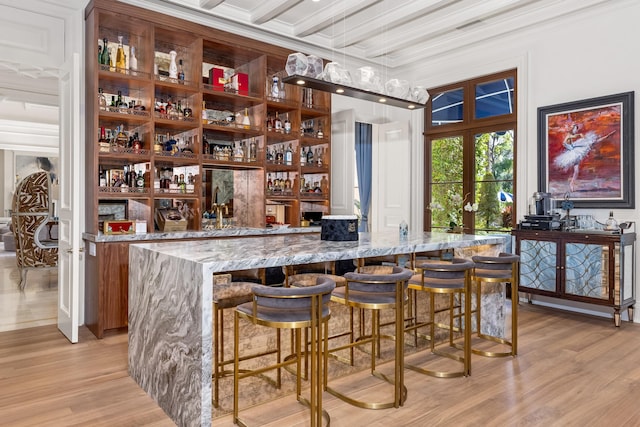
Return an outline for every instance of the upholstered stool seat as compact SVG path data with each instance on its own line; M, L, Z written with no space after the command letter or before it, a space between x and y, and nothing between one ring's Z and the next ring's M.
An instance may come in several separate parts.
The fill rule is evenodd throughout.
M472 353L489 357L515 356L517 353L517 330L519 265L520 257L517 255L505 253L500 253L497 257L483 256L476 256L472 257L475 264L472 275L472 280L476 285L476 299L478 302L476 311L477 337L486 340L505 345L509 347L509 351L490 351L472 348ZM499 283L510 284L511 288L511 339L508 340L502 337L498 337L483 333L481 327L481 306L480 301L482 288L484 283Z
M235 311L234 322L234 400L233 419L236 424L245 425L239 418L239 380L245 378L290 365L296 364L296 395L299 402L311 409L311 427L321 426L323 416L329 425L329 416L322 408L323 377L325 378L327 338L327 326L330 315L329 302L336 283L326 277L318 277L316 285L298 288L292 287L272 287L260 285L254 285L252 301L238 306ZM239 321L242 317L256 325L279 329L291 329L295 331L295 357L282 361L279 354L275 364L248 370L241 370L240 362L255 356L240 355L239 345L240 327ZM306 399L301 396L301 362L302 358L301 341L301 329L309 328L311 333L310 348L311 361L310 390L310 398Z
M348 333L350 338L348 343L330 349L331 354L346 349L350 350L350 365L354 363L353 348L370 343L370 363L371 375L387 382L393 385L392 399L382 402L372 402L368 400L356 399L328 385L325 377L326 390L342 400L355 406L368 409L398 408L405 403L407 392L404 383L404 318L403 309L406 298L407 282L412 275L412 271L396 266L387 274L373 274L352 272L344 274L347 281L345 286L334 290L332 294L332 301L345 305L351 309L351 329ZM376 370L376 359L379 354L380 311L385 309L393 309L395 314L394 363L394 378L392 379ZM357 337L354 330L353 309L371 310L371 317L370 335Z
M471 282L470 275L474 264L470 261L454 257L451 262L432 260L417 263L415 267L417 273L409 282L409 289L418 292L427 292L429 296L429 320L421 322L417 321L410 329L416 330L423 327L429 327L430 350L432 354L449 358L462 363L462 368L458 370L438 370L421 367L407 363L406 367L415 371L435 377L448 378L470 375L471 369ZM436 321L436 314L443 310L436 310L435 295L449 295L449 301L447 309L449 321L447 325ZM462 349L462 355L457 351L442 351L437 344L436 328L448 330L448 346L454 349ZM454 331L461 329L463 333L463 344L459 345L454 338ZM461 302L457 303L454 299L457 294Z
M346 280L343 276L339 276L334 274L314 273L300 273L288 277L288 285L291 287L302 287L311 286L315 285L319 277L325 277L329 278L335 282L337 287L341 287L346 284Z

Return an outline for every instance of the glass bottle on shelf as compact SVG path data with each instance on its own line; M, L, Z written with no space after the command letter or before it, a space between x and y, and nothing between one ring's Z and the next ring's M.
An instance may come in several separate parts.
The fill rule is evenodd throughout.
M193 112L191 108L189 107L189 103L188 99L185 99L185 106L183 110L183 116L186 120L186 118L191 118L193 114Z
M143 192L145 186L145 182L144 177L142 170L138 170L138 172L135 181L135 186L139 192Z
M118 36L118 44L116 56L116 70L122 73L126 73L126 56L124 51L123 42L123 36Z
M124 101L123 97L122 96L122 92L120 91L118 91L116 103L116 107L120 109L121 108L128 108L128 106Z
M275 75L272 80L271 93L271 97L276 100L280 98L279 78Z
M267 117L267 123L266 121L267 131L273 131L273 121L270 114Z
M109 51L108 46L108 40L107 38L103 38L103 44L101 56L100 64L105 65L110 65Z
M323 175L321 179L320 186L321 190L323 193L327 193L329 189L329 184L328 179L326 175Z
M274 120L274 130L281 133L283 131L282 122L279 117L277 111Z
M202 103L202 113L201 111L202 124L208 124L208 117L206 107L206 101L203 100Z
M266 160L268 163L272 163L274 159L273 151L268 147L267 146L266 153Z
M307 156L306 161L307 165L312 166L314 162L314 156L313 152L312 147L308 147Z
M284 186L285 192L289 193L291 192L292 184L291 180L289 176L289 172L287 170L286 175L286 180L285 178Z
M251 125L250 119L248 113L248 108L245 108L244 110L244 114L242 118L242 122L241 123L244 129L250 129Z
M184 116L184 112L182 106L181 100L178 100L177 105L175 111L175 117L176 119L180 119Z
M237 162L240 162L244 160L244 153L241 144L234 142L233 156L233 160Z
M249 161L254 162L257 160L257 148L255 140L255 138L252 138L249 145Z
M318 125L318 129L316 135L316 137L321 139L324 138L323 130L322 125L322 121L320 120Z
M111 146L110 142L106 136L105 126L101 126L103 127L100 127L100 131L98 143L99 147L99 152L106 152L106 153L110 152L110 146Z
M134 106L134 110L137 111L144 111L147 109L143 106L145 105L142 105L141 100L137 100L135 105Z
M106 174L100 165L99 170L99 187L106 187L107 185Z
M290 134L291 132L291 123L289 120L289 113L286 113L286 115L283 127L285 135L286 134Z
M103 92L103 90L102 88L98 88L98 97L99 109L103 111L106 110L107 104L106 98Z
M128 143L128 138L124 130L124 125L120 125L118 129L116 136L116 146L119 148L126 148Z
M321 148L320 147L316 149L316 155L315 153L316 162L318 167L322 167L323 165L323 161L321 152Z
M129 69L133 71L137 71L138 67L137 57L136 56L135 47L131 45L130 49L129 68Z
M185 78L185 75L183 65L183 61L181 58L179 61L178 72L177 77L180 82L184 82Z
M277 147L276 149L275 160L277 164L282 164L284 160L284 155L283 151L281 147Z
M97 55L98 64L101 65L102 63L102 45L98 44L98 57Z
M270 194L272 192L273 188L273 183L271 175L271 173L269 173L268 176L267 186L267 190Z
M293 161L293 152L292 147L290 142L284 154L284 163L287 165L291 165Z
M139 137L139 136L138 132L135 132L133 138L132 136L132 140L131 147L133 148L134 152L138 153L142 148L143 147L142 142Z
M300 180L300 184L299 191L301 193L303 193L305 189L305 186L306 180L304 176L302 176Z
M301 147L300 152L300 166L305 166L306 164L306 157L307 155L304 147Z

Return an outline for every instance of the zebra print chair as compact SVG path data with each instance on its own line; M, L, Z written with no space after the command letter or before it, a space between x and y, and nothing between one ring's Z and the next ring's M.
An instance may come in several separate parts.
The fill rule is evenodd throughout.
M13 197L12 208L12 222L16 245L16 255L17 265L20 271L19 289L24 290L26 283L26 277L28 269L57 268L58 254L58 248L57 241L41 239L40 236L49 234L45 232L41 233L48 225L52 218L52 209L50 193L51 189L51 179L48 172L36 172L26 177L18 184Z

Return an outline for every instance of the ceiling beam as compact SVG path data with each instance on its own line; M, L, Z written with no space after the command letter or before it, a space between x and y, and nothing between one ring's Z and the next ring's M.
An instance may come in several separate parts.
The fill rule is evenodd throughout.
M223 0L200 0L199 4L201 8L205 9L210 10L216 7L225 1Z
M341 38L336 37L334 48L339 49L344 47L353 45L359 42L380 34L383 28L387 28L392 29L429 14L434 11L450 5L461 0L413 0L411 3L404 5L400 8L385 11L373 19L362 23L355 27L351 26Z
M317 13L311 18L307 17L294 25L294 35L297 37L305 37L318 32L328 27L337 21L341 21L346 18L372 6L383 0L344 0L344 7L339 10L336 7L328 6Z
M263 24L269 21L291 8L302 2L302 0L271 0L268 2L262 2L251 11L251 22L254 24Z
M404 48L415 47L418 42L423 42L441 35L458 31L458 27L510 8L519 3L529 3L533 0L484 0L480 2L472 1L464 2L464 7L447 8L441 17L430 16L424 18L424 22L417 20L411 23L405 31L394 31L393 35L384 35L383 41L366 50L366 57L373 58L389 54Z

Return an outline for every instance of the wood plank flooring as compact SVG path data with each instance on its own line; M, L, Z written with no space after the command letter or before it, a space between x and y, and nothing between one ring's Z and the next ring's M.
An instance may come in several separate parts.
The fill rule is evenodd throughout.
M491 359L473 355L472 376L467 378L441 379L427 377L409 370L405 372L408 398L403 408L375 411L355 408L324 393L324 405L330 414L332 426L511 426L636 426L640 424L640 407L637 403L640 389L640 325L624 322L619 329L609 320L524 304L520 305L519 357ZM0 424L10 426L162 426L173 424L157 406L127 375L127 336L123 333L110 335L99 341L85 328L81 328L80 343L71 346L53 325L0 333ZM291 395L272 402L241 411L242 417L253 426L307 426L307 414ZM363 373L332 381L363 394L380 393ZM231 416L214 419L214 426L232 426Z
M4 244L0 241L0 331L7 331L45 325L52 325L57 323L57 300L58 296L57 275L57 270L30 270L27 275L27 284L24 291L20 291L18 285L20 278L20 273L16 264L16 252L4 251Z

